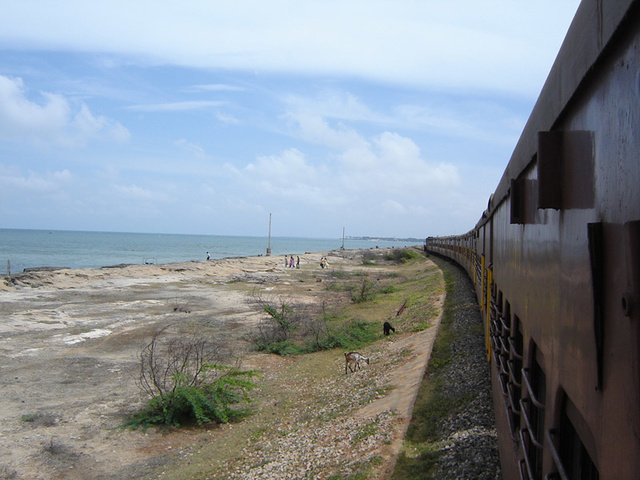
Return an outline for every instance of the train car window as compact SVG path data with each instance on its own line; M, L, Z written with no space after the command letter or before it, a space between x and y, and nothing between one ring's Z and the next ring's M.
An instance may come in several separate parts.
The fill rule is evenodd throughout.
M520 398L522 394L522 332L520 328L520 320L514 314L511 326L511 335L509 338L509 399L513 413L512 434L520 429ZM511 311L511 306L506 301L505 310L505 315Z
M563 410L560 426L560 451L559 451L565 472L570 480L599 480L599 473L586 448L569 418Z
M540 403L544 404L546 393L546 376L536 358L534 359L532 367L532 385L534 389L535 396ZM533 403L531 411L532 435L538 439L542 440L543 436L545 416L544 405L540 406ZM537 448L530 449L534 456L535 460L535 472L540 478L542 471L542 450Z
M538 480L542 478L543 441L545 417L546 375L539 361L537 348L533 344L530 368L522 368L522 377L527 389L527 396L520 401L522 418L524 422L521 432L521 436L524 459L527 465L528 475L531 480Z

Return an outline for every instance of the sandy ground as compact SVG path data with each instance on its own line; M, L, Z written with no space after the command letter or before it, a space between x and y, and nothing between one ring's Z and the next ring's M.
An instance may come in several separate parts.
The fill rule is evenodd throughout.
M204 328L223 338L239 352L247 349L246 335L263 317L254 300L255 290L266 296L276 285L296 284L300 270L320 276L319 257L327 255L332 268L356 268L347 251L301 255L301 270L284 268L284 257L253 257L163 265L133 265L98 269L33 272L0 279L0 479L97 479L136 478L165 461L167 453L202 439L202 435L188 430L167 434L154 429L133 432L119 428L126 416L142 404L143 398L136 384L139 351L156 329L169 325L181 332ZM420 343L420 354L412 356L399 375L390 377L394 387L389 394L365 407L361 415L373 415L392 408L403 418L394 441L386 447L385 461L392 466L421 379L435 334L435 328L388 343L388 349L413 349ZM287 361L253 354L250 363L258 368ZM308 301L318 300L321 283L309 282L303 290Z

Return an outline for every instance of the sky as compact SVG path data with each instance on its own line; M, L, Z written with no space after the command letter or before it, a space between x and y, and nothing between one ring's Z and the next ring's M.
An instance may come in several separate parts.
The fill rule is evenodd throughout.
M345 230L346 236L422 237L465 233L475 225L497 185L543 85L578 6L579 0L492 0L481 2L454 0L231 0L115 0L96 2L81 0L2 0L0 12L0 228L267 236L271 214L271 235L339 239Z

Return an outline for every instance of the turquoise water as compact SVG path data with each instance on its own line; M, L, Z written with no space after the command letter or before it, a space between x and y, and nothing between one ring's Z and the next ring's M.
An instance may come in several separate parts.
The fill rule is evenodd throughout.
M269 238L263 237L126 233L0 229L0 274L4 274L9 260L12 273L22 272L24 268L43 267L95 268L120 264L169 263L196 260L205 260L208 251L212 259L219 258L265 255ZM271 255L302 254L306 252L326 252L342 247L342 239L323 239L280 237L271 237ZM345 239L345 249L398 247L405 246L406 242L353 240Z

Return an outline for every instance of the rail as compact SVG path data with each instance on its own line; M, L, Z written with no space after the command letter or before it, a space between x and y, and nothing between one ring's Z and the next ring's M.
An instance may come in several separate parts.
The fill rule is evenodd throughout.
M553 473L549 474L544 478L550 480L554 478L559 478L562 480L570 480L570 479L566 472L562 461L557 448L553 440L553 436L558 433L557 429L553 428L546 431L546 436L550 449L557 471Z
M531 442L537 450L542 450L543 444L532 434L533 428L529 417L529 413L525 406L529 399L520 399L520 405L522 414L521 417L525 420L526 427L521 430L522 431L526 430L529 436Z
M530 368L522 368L522 378L523 378L528 390L529 396L533 404L538 408L544 410L545 405L538 400L535 394L529 378Z

